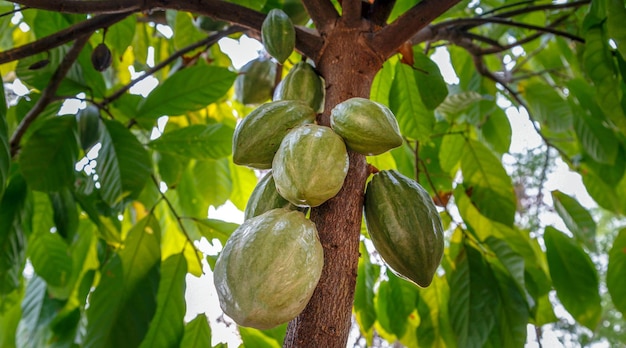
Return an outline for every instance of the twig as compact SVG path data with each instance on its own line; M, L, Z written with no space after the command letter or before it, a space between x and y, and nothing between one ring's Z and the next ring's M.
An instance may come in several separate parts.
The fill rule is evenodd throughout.
M241 27L232 26L197 42L187 46L177 51L166 59L145 72L144 74L138 77L116 91L102 101L102 105L105 106L120 97L137 83L157 72L184 54L203 46L210 46L214 44L222 38L237 31L242 31Z
M195 249L195 247L192 240L187 232L185 227L182 222L183 218L179 215L169 199L165 195L160 189L159 183L155 176L152 173L151 177L153 182L156 186L158 191L161 197L160 199L164 201L174 216L181 231L187 239L187 243ZM199 264L202 270L202 260L194 249L194 254ZM183 250L184 252L184 247Z
M479 15L481 17L489 15L503 10L509 8L517 7L526 5L531 4L536 2L536 0L525 0L527 1L522 1L504 5L485 12Z
M91 33L86 33L78 37L74 44L65 56L53 74L49 83L36 103L28 112L17 127L10 140L11 156L14 157L18 152L20 140L26 132L29 127L53 99L62 81L77 58L79 54L89 39Z
M0 18L3 17L15 14L15 13L23 11L30 8L30 7L25 6L23 7L22 7L0 14Z
M86 33L91 33L98 29L109 26L122 20L133 12L124 12L115 14L99 15L71 26L67 28L28 44L5 51L0 53L0 64L2 64L27 57L38 53L43 52L62 45L69 42Z

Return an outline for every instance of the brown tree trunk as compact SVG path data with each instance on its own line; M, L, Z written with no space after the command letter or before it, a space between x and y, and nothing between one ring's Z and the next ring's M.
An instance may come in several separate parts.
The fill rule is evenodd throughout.
M283 347L312 347L345 348L351 325L351 317L359 254L359 242L364 188L369 172L365 156L349 151L349 171L343 187L338 195L321 206L312 210L311 218L316 224L324 251L325 263L320 281L308 305L300 315L289 323L287 335ZM317 68L326 80L326 97L324 113L318 119L320 124L329 126L330 110L338 103L352 97L360 97L369 98L371 84L376 72L382 67L383 59L372 51L365 42L364 35L371 31L368 23L364 21L356 27L346 27L341 21L329 32Z

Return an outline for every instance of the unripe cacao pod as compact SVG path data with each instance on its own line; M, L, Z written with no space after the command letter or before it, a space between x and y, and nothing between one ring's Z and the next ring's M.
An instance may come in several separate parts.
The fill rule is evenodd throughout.
M344 101L336 105L331 111L330 120L331 128L344 139L348 147L354 151L366 155L378 155L401 145L403 141L397 121L391 110L382 104L363 98L356 97Z
M291 54L293 52L295 45L295 29L288 15L280 9L271 9L267 15L262 25L261 31L262 41L267 52L279 62L283 64Z
M342 186L348 170L349 161L345 145L342 138L335 133L328 127L309 124L294 129L285 136L273 160L272 171L277 189L280 194L294 205L302 207L308 206L313 207L320 205L337 194Z
M279 194L276 188L272 173L270 171L258 182L249 199L244 212L244 218L245 220L262 214L270 210L280 208L285 208L290 206L289 202Z
M427 191L416 182L395 171L383 170L373 176L366 189L364 208L364 213L367 229L374 246L387 265L398 274L422 287L428 286L431 282L443 255L444 244L443 237L443 229L440 217L432 200Z
M268 101L272 96L272 92L275 82L276 64L267 58L262 57L254 59L242 66L234 84L235 92L235 99L244 104L259 104Z
M93 66L96 70L101 72L107 69L111 65L112 61L112 53L105 43L100 43L93 51L91 57L91 61Z
M230 236L216 262L214 269L214 281L221 307L225 313L239 325L253 327L259 329L268 329L291 320L302 311L310 299L319 280L324 260L323 249L318 237L315 225L300 212L281 209L275 209L245 221Z
M237 125L233 137L233 162L240 165L244 165L260 169L267 169L271 168L274 155L278 149L283 138L292 128L305 124L313 123L315 119L315 113L305 102L289 100L265 103L254 110Z
M99 141L101 125L99 110L96 106L90 104L85 108L80 110L76 115L78 128L78 131L81 147L85 152Z
M325 91L324 81L315 71L309 63L302 61L293 66L289 72L276 88L273 97L274 100L302 100L306 102L319 114L323 111Z

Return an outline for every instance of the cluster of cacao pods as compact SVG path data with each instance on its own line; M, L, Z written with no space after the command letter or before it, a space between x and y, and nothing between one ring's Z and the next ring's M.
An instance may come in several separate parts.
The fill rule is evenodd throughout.
M267 329L291 320L302 311L310 299L321 275L324 258L316 227L305 215L307 208L319 206L336 195L343 185L349 166L348 149L368 156L381 154L401 145L403 141L395 116L386 106L364 98L352 98L335 105L330 112L330 128L316 124L316 116L323 111L325 92L323 80L308 62L303 61L294 65L275 90L272 101L260 105L238 123L233 136L233 161L237 164L268 171L255 188L245 209L245 221L229 238L215 265L214 280L222 310L240 325ZM443 255L443 230L439 215L428 193L416 182L395 171L377 172L367 186L364 205L365 222L374 246L388 266L398 274L422 287L430 284ZM264 43L275 59L288 57L282 44L272 37L272 28L286 32L284 18L271 12L263 26Z

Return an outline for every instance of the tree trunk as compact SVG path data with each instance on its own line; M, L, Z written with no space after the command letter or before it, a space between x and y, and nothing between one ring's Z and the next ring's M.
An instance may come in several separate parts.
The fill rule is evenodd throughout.
M352 308L356 281L359 252L359 242L364 188L369 172L365 156L349 151L350 166L344 185L337 196L311 211L311 218L316 224L324 251L325 262L320 281L308 305L300 315L289 323L287 335L283 347L312 347L345 348L351 326ZM326 82L326 97L324 113L318 117L318 123L329 127L330 110L338 103L352 97L360 97L369 98L371 85L376 72L381 68L383 61L365 42L362 36L372 30L366 21L361 22L358 27L346 27L340 20L328 34L326 42L319 60L316 65Z

